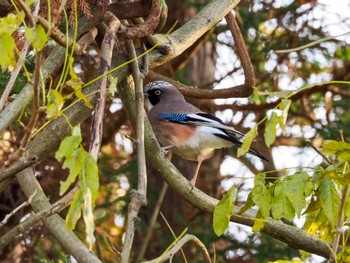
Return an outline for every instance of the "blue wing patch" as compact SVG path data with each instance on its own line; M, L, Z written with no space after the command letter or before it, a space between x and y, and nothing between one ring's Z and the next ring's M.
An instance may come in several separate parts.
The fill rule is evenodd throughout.
M161 119L165 119L172 122L181 122L186 121L187 117L187 114L181 113L160 113L159 116Z

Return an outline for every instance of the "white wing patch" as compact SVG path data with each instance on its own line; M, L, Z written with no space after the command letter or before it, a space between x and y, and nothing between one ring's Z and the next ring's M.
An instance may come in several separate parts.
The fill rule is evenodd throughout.
M197 121L188 121L188 123L191 123L198 126L210 127L227 130L232 132L243 137L245 136L244 134L240 132L229 126L227 126L215 120L202 116L195 114L188 114L187 116L194 119L199 120ZM215 133L220 133L216 131L221 131L219 130L215 130ZM220 132L223 134L225 133Z

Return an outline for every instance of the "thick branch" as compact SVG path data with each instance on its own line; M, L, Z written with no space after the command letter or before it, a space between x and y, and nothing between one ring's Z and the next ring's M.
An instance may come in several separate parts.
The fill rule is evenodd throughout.
M167 36L157 34L155 37L157 37L161 45L159 48L161 51L150 52L150 59L152 68L163 64L182 53L209 30L222 20L222 18L232 10L241 0L212 0L191 20L169 35Z
M72 255L78 262L101 262L80 240L74 233L73 231L68 231L66 228L66 223L59 215L55 214L45 220L44 223L45 226L50 232L60 243L68 253ZM17 174L17 179L23 191L28 199L35 191L36 193L31 204L34 211L38 212L49 209L51 208L51 204L43 191L36 178L34 172L31 168L28 168Z
M17 175L15 174L34 164L38 161L38 158L36 156L29 159L25 159L21 158L14 163L9 168L0 170L0 182L1 182L11 177Z

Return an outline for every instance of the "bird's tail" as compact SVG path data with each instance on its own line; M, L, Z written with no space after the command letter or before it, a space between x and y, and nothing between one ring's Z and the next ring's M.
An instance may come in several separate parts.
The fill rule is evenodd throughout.
M248 152L249 153L254 155L267 162L269 162L269 160L258 151L254 148L251 147Z

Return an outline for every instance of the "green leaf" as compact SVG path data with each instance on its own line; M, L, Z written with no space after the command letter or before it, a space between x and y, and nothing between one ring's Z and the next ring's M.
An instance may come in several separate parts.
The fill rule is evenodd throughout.
M252 199L254 203L258 206L261 212L262 217L264 218L268 218L270 214L271 202L272 196L271 198L271 193L265 184L265 175L264 173L260 173L255 176L254 183L254 187L252 190Z
M350 144L345 142L330 140L326 140L325 142L324 140L322 152L325 154L334 154L345 151L350 151Z
M69 136L62 140L59 149L56 153L55 156L58 161L62 160L63 157L67 157L66 158L73 154L74 150L79 146L82 141L82 139L81 135L79 136L75 135L77 136L72 135L74 136Z
M78 190L78 191L75 195L66 217L66 226L68 230L72 230L74 229L77 222L81 216L81 210L83 203L83 195L81 190Z
M255 125L246 135L242 145L239 149L238 147L237 156L238 157L242 156L248 152L254 138L256 137L257 133L257 126Z
M7 67L16 65L15 57L15 53L16 47L14 40L11 35L12 34L7 33L3 33L1 34L0 35L0 55L1 53L0 65L3 71L5 71Z
M280 219L282 218L290 220L294 218L295 214L292 204L287 197L286 193L287 191L287 185L286 180L277 180L274 190L272 201L271 211L274 218L276 219Z
M5 17L0 19L0 35L4 33L11 35L16 31L23 22L25 17L25 15L23 11L21 11L16 14L10 13Z
M86 229L85 230L86 233L88 238L89 248L91 251L93 245L95 241L94 234L95 227L93 213L93 207L94 205L92 200L92 196L91 192L89 188L88 187L84 193L84 198L83 213L83 217L85 224Z
M242 214L255 205L255 204L252 199L252 192L250 192L248 196L247 200L244 206L243 205L237 213L238 214L240 214L238 215Z
M334 227L336 221L338 210L340 200L338 195L333 181L329 179L324 179L321 183L318 189L319 189L320 197L320 201L323 213L327 218L332 227Z
M78 148L70 155L68 156L63 164L63 168L69 168L70 172L68 177L65 181L61 181L60 184L60 195L63 195L74 182L77 176L81 171L83 168L87 155L86 151L82 148Z
M265 220L261 213L261 211L260 209L257 213L254 223L252 227L252 232L259 232L264 228L265 224Z
M109 93L111 97L115 97L115 94L117 91L118 78L116 77L111 76L113 75L109 75L108 78L109 78L109 82L108 93Z
M213 224L214 232L215 232L217 236L221 236L226 230L228 227L233 208L236 201L238 189L237 186L233 186L218 203L215 207L213 217Z
M272 112L272 113L269 119L267 120L264 134L266 145L269 147L275 141L276 137L276 129L279 122L279 118L276 112Z
M71 56L69 59L68 66L69 64L69 71L71 79L65 83L68 86L74 89L75 93L76 96L83 101L88 108L92 108L93 107L90 102L89 100L82 92L84 82L79 79L74 70L74 66L73 65L74 60Z
M281 129L284 131L285 131L286 123L288 115L288 112L291 105L291 100L289 99L283 99L280 104L279 107L280 110L282 110L282 115L280 119L278 120L280 120L279 124Z
M38 51L42 50L46 43L48 39L47 38L46 33L42 26L38 24L36 26L31 28L27 28L25 34L26 38L30 41L35 50Z
M285 193L288 199L291 203L298 217L300 217L301 211L305 208L306 204L306 202L307 192L311 192L307 189L308 184L306 183L310 181L310 178L308 174L303 172L298 172L284 179L286 183L286 191Z
M61 109L64 103L64 100L61 94L56 90L50 90L48 94L47 101L47 109L46 107L47 113L50 117L59 116L61 115Z
M92 196L92 203L93 207L94 207L96 199L97 199L99 187L99 183L98 168L96 160L92 157L90 153L86 153L85 164L85 168L86 174L85 172L86 178L86 185L88 189L90 189Z

